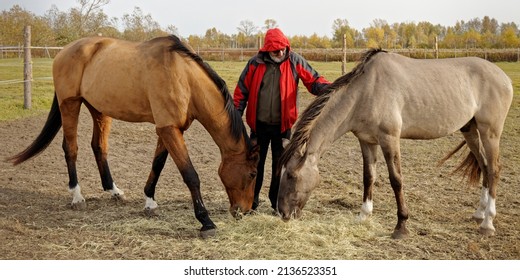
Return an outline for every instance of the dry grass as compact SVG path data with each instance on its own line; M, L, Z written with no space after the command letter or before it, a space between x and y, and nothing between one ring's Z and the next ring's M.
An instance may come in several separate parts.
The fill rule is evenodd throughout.
M520 96L515 96L502 141L502 175L498 191L496 228L498 234L490 239L479 236L476 225L470 218L478 203L480 190L467 187L449 173L457 161L452 159L444 166L436 168L435 163L462 139L459 134L432 141L402 141L402 151L405 194L410 212L409 228L412 234L405 240L392 240L390 235L396 222L396 207L383 161L378 165L379 177L375 192L374 213L369 222L356 222L362 195L362 170L359 146L353 135L347 135L338 140L322 159L320 166L322 182L312 195L301 220L286 223L272 215L267 202L261 205L257 214L234 220L228 212L228 200L217 174L220 157L218 149L202 126L196 123L185 133L193 162L201 178L203 196L211 217L218 227L217 237L206 240L198 238L199 224L195 218L189 193L172 161L168 160L156 192L161 214L150 219L143 214L144 198L142 189L148 175L156 139L154 128L148 124L132 124L114 121L110 142L111 148L109 160L115 181L126 193L128 201L123 204L110 200L109 194L103 192L90 148L91 119L85 109L81 115L78 172L79 178L87 203L86 211L74 211L68 208L71 198L67 191L67 174L61 147L61 132L47 150L35 159L16 167L0 162L0 259L28 260L33 259L141 259L238 260L253 259L268 260L287 259L337 260L466 259L490 259L515 260L520 258L519 221L520 198L518 194L520 157ZM0 122L0 159L12 154L27 146L43 126L46 115L19 120ZM266 202L268 189L264 187L261 198ZM309 102L310 98L302 98L302 107Z

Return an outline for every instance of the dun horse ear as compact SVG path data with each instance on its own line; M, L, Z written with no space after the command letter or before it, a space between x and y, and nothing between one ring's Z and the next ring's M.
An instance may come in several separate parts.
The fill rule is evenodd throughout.
M284 149L286 148L290 141L289 139L283 138L282 139L282 145Z
M298 149L298 153L300 157L303 157L305 155L306 151L306 147L307 143L306 142L304 143L300 146L300 149Z

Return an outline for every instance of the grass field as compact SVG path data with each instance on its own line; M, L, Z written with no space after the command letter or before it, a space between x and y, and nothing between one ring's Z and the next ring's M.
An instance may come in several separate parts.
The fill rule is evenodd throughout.
M33 65L32 109L28 110L23 109L24 99L23 93L24 91L22 80L23 80L23 59L0 59L0 121L5 120L10 120L47 113L52 101L54 90L52 80L52 59L33 59ZM231 62L211 61L210 64L225 81L232 92L245 63L236 61ZM337 78L341 73L341 64L338 62L322 63L324 62L316 62L311 64L323 75L331 80ZM353 67L352 62L348 66Z
M24 102L23 97L23 79L23 59L0 59L0 121L15 119L42 114L46 113L50 107L54 91L52 81L52 59L41 58L33 60L33 67L32 108L26 111L23 107ZM217 61L210 61L209 63L221 77L225 79L231 92L233 91L239 76L246 62L232 61L227 62ZM341 75L341 62L311 62L311 64L317 71L328 79L332 81ZM520 93L520 63L497 63L512 79L516 94ZM347 71L353 67L355 63L347 63ZM18 82L10 82L14 80L18 80Z

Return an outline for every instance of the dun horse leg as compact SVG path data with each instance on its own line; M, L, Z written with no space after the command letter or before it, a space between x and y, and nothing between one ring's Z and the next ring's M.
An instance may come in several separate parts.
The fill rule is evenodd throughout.
M167 150L172 157L180 172L183 179L190 191L194 207L195 216L202 225L200 231L201 237L205 238L213 236L216 234L216 226L209 217L209 214L203 202L200 190L200 182L199 177L193 166L188 154L182 133L179 129L172 126L166 126L168 127L156 128L157 132Z
M93 133L91 145L96 161L102 183L103 191L109 191L114 199L119 200L124 200L124 192L118 189L112 178L107 159L108 149L108 138L110 131L112 120L111 118L99 112L89 104L85 102L86 105L90 112L93 119Z
M397 137L389 136L381 142L381 145L388 169L390 182L394 193L397 204L397 213L398 221L396 226L392 235L393 239L399 239L407 237L409 233L406 227L406 222L408 218L408 210L405 201L403 189L401 170L399 141Z
M477 159L481 170L486 174L487 166L487 161L485 156L485 152L482 144L480 140L480 134L476 128L476 124L473 120L469 125L465 126L461 131L465 139L466 143L470 150ZM483 182L481 194L478 208L473 215L473 219L480 224L484 220L485 212L488 202L489 195L488 184L488 178L484 174L483 178Z
M145 210L146 214L150 216L154 216L157 214L155 210L158 206L155 200L155 188L158 181L160 175L166 162L168 154L167 150L163 144L159 136L158 140L150 173L144 189L144 192L146 197L145 206Z
M78 121L81 104L81 100L75 99L66 99L60 105L60 109L62 121L63 133L64 137L62 146L64 151L69 177L69 192L71 192L73 196L71 208L80 210L86 208L85 200L81 193L81 189L78 182L76 166L77 154L78 149L77 140L77 131Z
M479 230L481 234L488 236L494 235L495 231L495 227L493 225L493 220L496 215L496 191L500 173L499 152L499 143L500 133L495 132L490 129L479 129L483 146L486 156L487 165L484 174L485 178L487 178L488 194L487 204L484 213L484 219L480 225L480 229Z
M361 147L363 158L363 182L364 186L363 201L362 207L358 217L360 221L364 221L368 219L371 215L373 210L373 201L372 196L373 186L375 182L376 178L377 149L377 145L372 145L362 141L359 142Z

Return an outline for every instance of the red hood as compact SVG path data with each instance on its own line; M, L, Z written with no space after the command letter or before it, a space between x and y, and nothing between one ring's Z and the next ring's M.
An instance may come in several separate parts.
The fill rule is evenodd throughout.
M264 46L258 51L263 52L265 52L274 51L282 49L286 47L290 50L290 44L288 39L287 38L280 29L276 28L272 29L269 29L266 34L264 42Z

